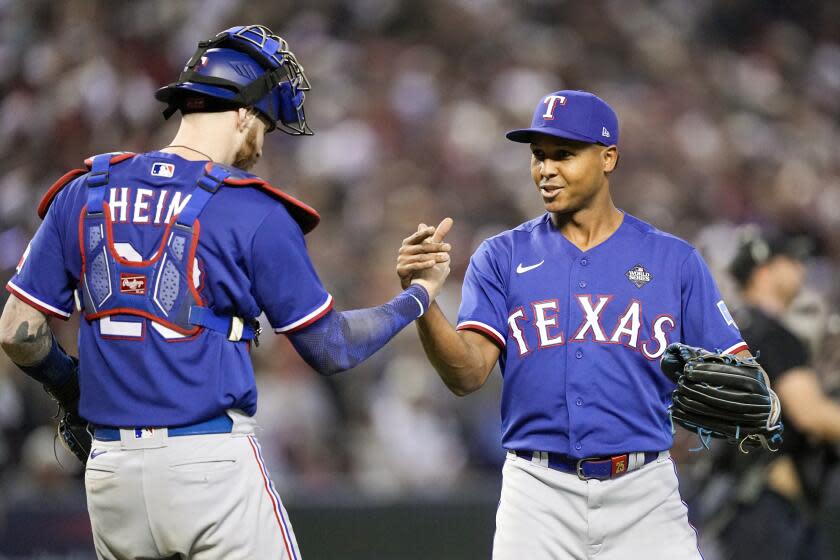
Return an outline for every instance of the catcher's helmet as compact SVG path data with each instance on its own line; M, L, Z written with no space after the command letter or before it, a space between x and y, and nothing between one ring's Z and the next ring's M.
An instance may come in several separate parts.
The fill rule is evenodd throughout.
M235 26L221 32L211 39L200 42L196 51L187 63L178 80L158 90L154 97L168 104L163 116L168 119L175 111L189 112L227 109L237 107L255 107L270 123L268 131L278 128L292 135L313 134L306 123L303 106L306 91L310 90L310 85L302 67L288 47L287 42L262 25Z

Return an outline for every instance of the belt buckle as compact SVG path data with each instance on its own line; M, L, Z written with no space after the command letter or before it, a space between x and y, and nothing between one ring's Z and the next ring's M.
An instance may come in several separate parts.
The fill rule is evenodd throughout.
M597 478L595 477L590 477L585 475L582 470L582 464L587 461L595 460L599 459L596 457L590 457L586 458L579 459L576 463L576 473L579 479L585 481Z

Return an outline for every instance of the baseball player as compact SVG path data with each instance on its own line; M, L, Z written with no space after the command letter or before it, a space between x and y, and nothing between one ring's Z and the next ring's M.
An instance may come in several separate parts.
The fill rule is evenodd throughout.
M316 211L246 171L260 157L265 133L278 128L292 134L310 134L302 105L309 82L285 41L263 26L239 26L201 42L177 81L159 90L156 97L169 105L164 115L184 114L176 137L169 146L146 154L114 153L90 157L85 168L69 172L50 189L38 208L44 220L7 287L11 293L0 321L0 341L12 360L50 392L67 412L61 432L74 451L87 450L86 429L93 435L90 453L80 453L86 464L85 485L96 551L99 559L178 558L225 560L279 558L297 560L301 557L289 519L266 469L255 433L256 389L249 353L259 334L257 316L264 312L275 332L286 334L302 357L319 372L327 374L355 367L426 310L448 274L448 267L436 267L380 308L337 312L308 258L303 236L318 224ZM67 355L53 337L47 318L71 316L74 303L80 311L79 360ZM447 244L432 256L420 251L409 267L419 270L448 261ZM406 240L407 244L429 233L425 231Z
M501 407L503 445L507 450L494 546L494 559L566 559L699 559L696 534L689 525L668 451L672 444L672 428L667 411L674 383L660 371L659 361L670 343L677 342L748 355L747 348L701 256L687 243L614 207L609 182L619 160L617 114L600 98L584 91L559 91L544 96L537 105L531 127L506 133L510 140L531 145L531 175L547 213L484 241L472 256L464 282L457 327L453 328L436 304L417 322L422 345L446 385L459 396L480 389L498 361L504 380ZM416 238L402 246L397 268L404 284L428 272L414 273L402 265L417 257L411 244L424 243ZM451 224L447 223L427 239L434 244Z

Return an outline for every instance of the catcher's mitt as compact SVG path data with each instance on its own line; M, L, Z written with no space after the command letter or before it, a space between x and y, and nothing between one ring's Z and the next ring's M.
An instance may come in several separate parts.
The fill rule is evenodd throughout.
M771 451L777 451L782 440L781 406L778 398L769 385L765 372L754 358L743 359L734 355L709 352L703 349L676 343L668 347L661 361L661 368L677 385L672 394L672 404L668 410L672 421L691 431L697 432L704 446L708 448L710 438L721 438L737 444L741 452L748 453L747 448L760 446Z
M61 385L44 385L45 390L60 406L59 412L58 437L64 447L79 459L83 465L86 464L92 441L87 422L79 416L78 405L80 393L78 375L73 375L72 379Z

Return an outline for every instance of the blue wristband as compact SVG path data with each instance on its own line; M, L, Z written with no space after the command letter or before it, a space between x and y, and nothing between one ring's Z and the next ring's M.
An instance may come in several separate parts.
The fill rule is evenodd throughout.
M407 296L413 299L419 306L419 311L418 318L424 315L429 308L430 302L430 296L425 288L418 284L411 284L403 293L395 299Z
M24 366L18 364L18 366L25 374L39 382L48 386L60 386L71 380L76 373L77 368L76 363L61 347L53 335L51 349L43 360L34 365Z

